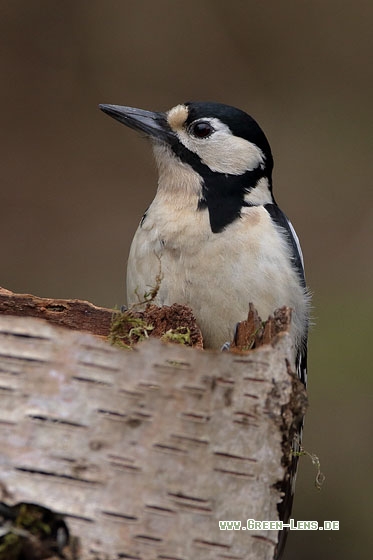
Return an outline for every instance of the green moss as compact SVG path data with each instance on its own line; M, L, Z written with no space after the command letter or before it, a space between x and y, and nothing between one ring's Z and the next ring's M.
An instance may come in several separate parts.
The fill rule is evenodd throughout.
M18 560L22 551L23 546L22 537L11 532L9 532L1 538L0 545L0 560Z
M173 342L185 345L191 345L191 335L189 327L177 327L179 328L169 330L163 335L160 340Z
M148 338L148 333L154 329L154 326L148 324L147 322L140 318L134 317L130 310L123 313L115 313L113 316L108 340L111 344L122 348L131 349L132 345L135 343ZM129 344L124 343L122 339L128 339Z
M161 266L161 261L159 257L159 271L155 279L155 286L150 288L150 290L140 295L136 287L135 293L139 301L131 306L130 309L133 309L140 306L145 306L143 305L151 303L154 301L158 294L163 277Z

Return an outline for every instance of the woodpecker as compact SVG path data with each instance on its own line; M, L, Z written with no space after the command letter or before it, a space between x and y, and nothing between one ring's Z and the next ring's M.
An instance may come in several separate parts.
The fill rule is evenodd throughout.
M127 270L127 305L136 304L157 285L154 303L160 306L178 303L190 306L202 331L205 348L220 348L233 337L236 324L247 317L249 302L253 302L262 318L267 318L276 308L286 305L294 309L291 331L300 380L306 383L306 355L309 297L305 282L303 258L298 238L291 223L275 202L272 189L273 158L267 138L254 119L241 110L220 103L200 102L188 102L176 106L167 112L155 112L115 105L99 105L104 112L129 127L144 133L152 140L159 175L157 195L143 216L131 246Z
M205 347L219 349L234 336L236 324L247 317L249 302L253 302L262 318L267 318L275 309L285 305L293 309L291 333L297 370L302 383L306 383L307 338L309 311L309 295L305 282L303 258L298 238L290 221L275 203L272 187L273 156L265 134L253 118L241 110L224 104L208 102L185 102L165 112L154 112L117 105L99 105L103 111L125 125L143 133L151 139L159 176L156 196L141 220L131 246L127 271L127 296L129 305L138 304L148 292L153 290L155 304L160 306L178 303L190 306L202 331ZM284 522L290 515L297 462L294 457L284 489L285 495L280 514ZM279 543L277 558L284 544Z

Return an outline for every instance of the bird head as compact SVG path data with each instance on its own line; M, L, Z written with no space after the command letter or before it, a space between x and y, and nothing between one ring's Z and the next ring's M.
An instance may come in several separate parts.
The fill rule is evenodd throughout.
M188 166L194 174L199 188L198 199L198 209L208 208L212 231L219 232L240 216L242 207L274 202L272 192L272 178L273 160L270 147L265 134L253 118L241 110L224 104L208 102L187 102L178 105L166 112L153 112L129 107L114 105L99 105L102 111L129 127L146 134L153 142L157 162L160 169L184 166Z

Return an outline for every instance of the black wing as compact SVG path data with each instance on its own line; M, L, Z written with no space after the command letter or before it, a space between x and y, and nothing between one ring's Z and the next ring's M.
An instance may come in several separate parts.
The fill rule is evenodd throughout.
M285 524L289 522L293 503L295 482L298 462L298 456L297 454L300 450L303 426L303 421L299 426L296 434L293 440L292 447L293 454L287 469L284 480L280 484L280 488L284 495L282 502L278 505L278 509L280 518ZM303 258L299 240L293 227L289 220L276 204L266 204L265 207L274 222L279 226L285 230L290 248L293 265L297 272L302 286L306 289ZM301 347L297 349L296 362L297 373L301 381L306 385L307 375L307 335ZM275 556L276 560L280 560L282 556L287 536L287 531L283 529L280 534Z
M285 230L291 252L291 256L293 265L298 274L302 286L306 289L303 257L298 237L290 221L277 205L273 203L264 206L272 218L273 222ZM307 338L305 338L301 347L297 350L296 363L297 372L300 379L306 387L307 375Z
M290 221L277 205L273 203L267 204L264 207L270 215L273 221L279 226L283 228L286 232L288 240L292 253L292 259L295 270L296 269L301 280L302 285L306 287L305 280L303 257L299 241L294 229Z

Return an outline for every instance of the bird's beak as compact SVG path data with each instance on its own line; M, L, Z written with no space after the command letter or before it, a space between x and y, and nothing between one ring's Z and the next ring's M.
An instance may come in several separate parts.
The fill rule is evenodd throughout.
M132 129L143 132L153 139L165 142L170 143L174 135L167 121L166 114L161 112L153 112L140 109L117 105L101 104L98 107L105 113Z

